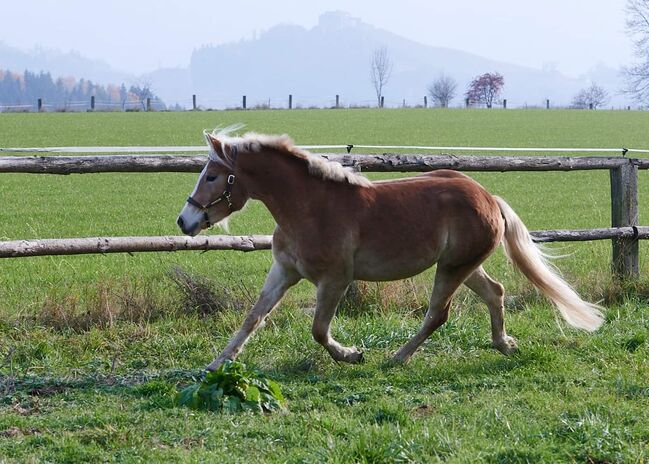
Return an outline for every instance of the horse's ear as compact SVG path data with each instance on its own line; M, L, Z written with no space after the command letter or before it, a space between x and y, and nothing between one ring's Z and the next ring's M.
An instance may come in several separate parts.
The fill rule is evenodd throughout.
M223 146L221 142L209 132L205 131L204 134L207 143L210 148L210 152L216 154L220 158L224 158Z

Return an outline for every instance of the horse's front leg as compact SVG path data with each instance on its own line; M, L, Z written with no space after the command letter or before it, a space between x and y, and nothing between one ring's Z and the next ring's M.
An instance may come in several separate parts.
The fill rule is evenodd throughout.
M214 371L227 359L234 360L242 350L244 345L270 312L279 302L287 290L289 288L297 283L301 277L294 270L289 269L274 261L267 276L259 298L248 314L240 330L230 341L223 351L212 363L207 366L207 370Z
M338 304L350 282L347 281L343 282L322 282L318 284L317 293L316 311L312 327L312 333L315 340L319 343L324 346L334 360L352 363L358 363L363 361L363 353L355 347L344 347L332 338L330 332L330 325Z

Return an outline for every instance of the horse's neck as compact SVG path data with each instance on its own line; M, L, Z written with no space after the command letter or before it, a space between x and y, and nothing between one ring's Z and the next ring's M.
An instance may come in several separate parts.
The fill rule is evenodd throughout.
M287 230L292 229L302 223L304 218L315 213L317 209L323 207L322 200L325 190L325 182L308 174L304 161L292 159L285 155L277 153L260 153L253 154L246 164L244 181L252 198L259 200L267 207L280 227Z

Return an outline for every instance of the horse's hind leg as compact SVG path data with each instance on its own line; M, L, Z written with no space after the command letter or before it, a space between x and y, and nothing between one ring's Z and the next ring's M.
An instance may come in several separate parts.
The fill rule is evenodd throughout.
M345 347L332 338L330 331L330 326L338 304L350 282L340 283L342 282L322 282L318 284L317 293L316 310L312 327L312 334L315 340L323 346L329 353L334 360L351 363L358 363L363 361L363 353L355 347Z
M448 319L451 301L453 296L457 289L467 277L475 268L474 266L448 267L438 265L428 311L427 312L422 326L418 332L403 346L394 354L393 361L397 363L406 363L412 355L431 333L445 323Z
M492 337L492 344L497 350L506 355L512 354L517 351L517 345L515 339L506 334L504 323L504 290L503 286L488 275L481 266L473 272L465 282L466 285L483 299L487 305L490 313Z

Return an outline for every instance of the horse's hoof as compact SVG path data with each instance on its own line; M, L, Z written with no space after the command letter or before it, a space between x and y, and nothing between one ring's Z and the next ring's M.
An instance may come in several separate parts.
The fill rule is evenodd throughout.
M205 368L206 372L213 372L219 369L219 367L226 361L223 359L216 359Z
M515 354L519 351L516 340L512 336L507 336L497 342L493 342L493 347L503 354L507 356Z
M353 364L356 364L365 363L364 352L354 348L354 351L350 354L347 361Z
M410 358L404 358L396 353L391 359L387 361L388 365L392 367L402 366L408 363L409 359Z

